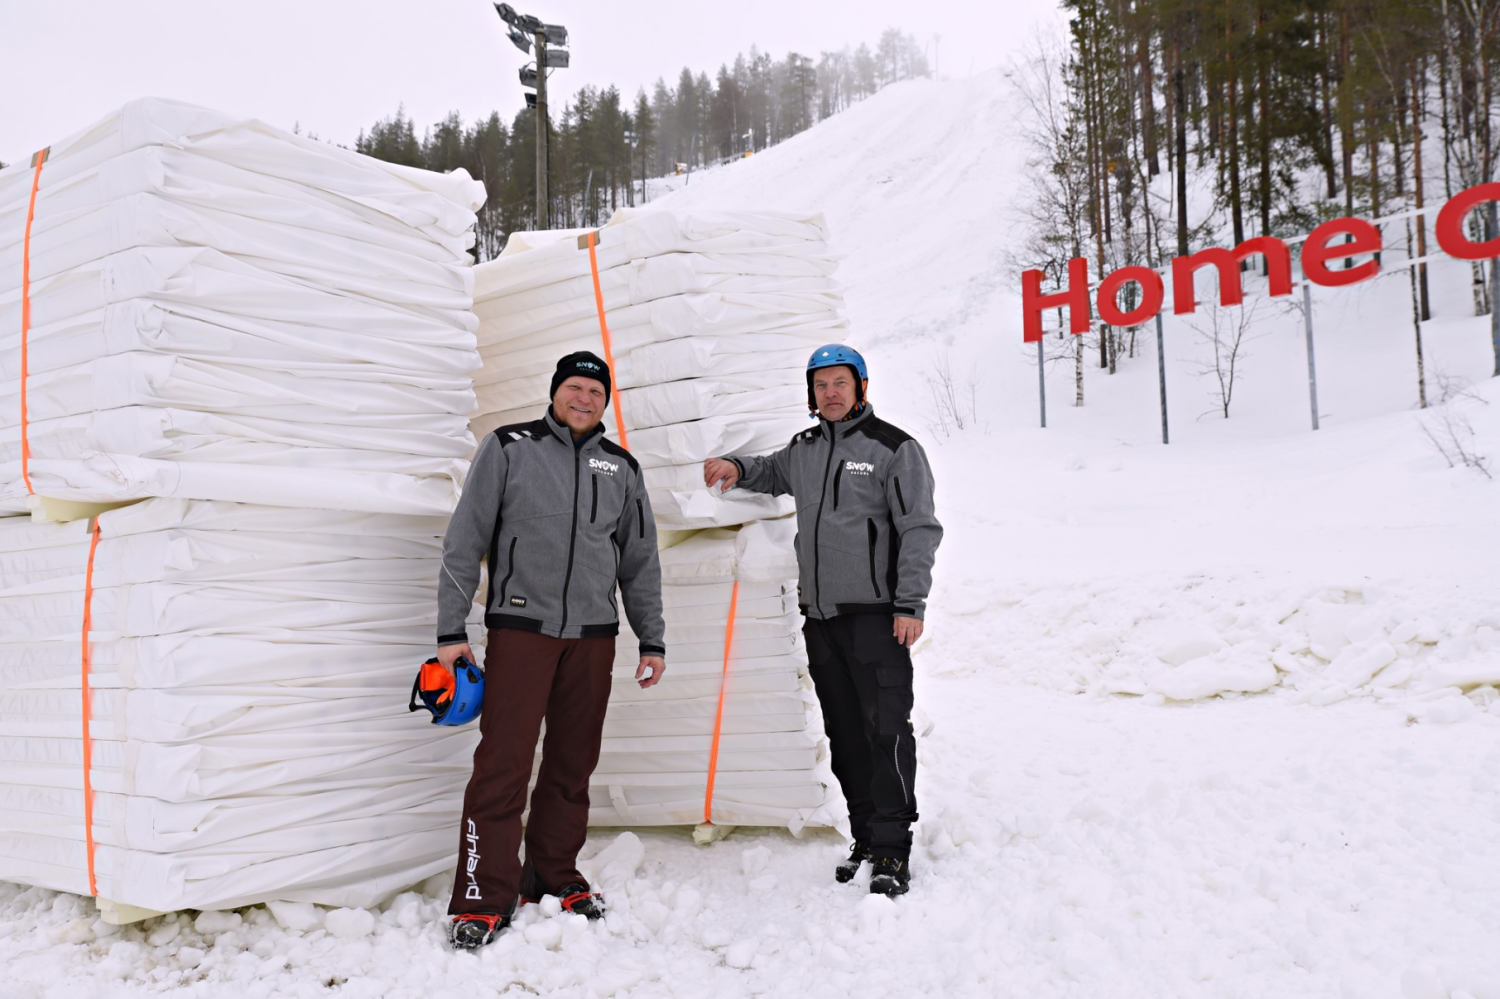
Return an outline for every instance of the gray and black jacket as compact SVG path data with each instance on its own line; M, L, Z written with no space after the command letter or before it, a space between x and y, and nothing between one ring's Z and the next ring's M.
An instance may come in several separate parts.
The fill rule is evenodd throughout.
M816 426L795 435L787 446L767 457L730 458L740 469L739 487L775 495L791 494L796 498L798 526L799 600L805 616L820 620L853 613L890 613L923 619L936 551L943 533L935 514L933 476L923 448L910 435L877 417L867 403L859 415L834 425L820 418Z
M596 430L576 445L568 428L557 421L549 409L543 419L498 428L481 442L445 539L439 581L438 645L466 642L465 623L479 579L481 557L488 558L489 578L485 623L489 628L513 628L561 638L604 637L618 635L617 581L642 655L665 655L660 566L655 523L639 464L626 450Z

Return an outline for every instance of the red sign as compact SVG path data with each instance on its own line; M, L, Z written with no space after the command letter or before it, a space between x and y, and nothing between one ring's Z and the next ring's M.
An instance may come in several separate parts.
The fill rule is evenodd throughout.
M1113 326L1137 326L1155 317L1165 304L1164 284L1160 273L1140 265L1116 269L1100 282L1096 300L1091 301L1087 259L1080 257L1069 260L1067 284L1057 292L1042 294L1043 271L1033 269L1022 272L1024 341L1033 343L1043 338L1042 315L1047 309L1067 308L1070 330L1075 336L1089 331L1093 307L1102 321ZM1265 259L1269 295L1278 296L1292 293L1291 253L1287 243L1273 236L1252 237L1232 249L1210 248L1171 261L1173 315L1191 314L1197 307L1193 277L1199 269L1212 266L1217 270L1220 304L1230 306L1243 302L1240 263L1257 254ZM1301 256L1303 274L1314 284L1330 287L1348 286L1374 277L1381 268L1377 258L1354 264L1354 258L1378 253L1383 248L1380 230L1371 222L1355 218L1338 218L1317 226L1305 239ZM1463 220L1477 206L1500 199L1500 181L1469 188L1450 199L1438 214L1435 229L1438 245L1446 254L1465 261L1500 258L1500 237L1476 244L1463 232ZM1127 312L1119 309L1118 294L1131 282L1140 288L1139 304ZM1348 260L1348 267L1333 270L1328 264Z

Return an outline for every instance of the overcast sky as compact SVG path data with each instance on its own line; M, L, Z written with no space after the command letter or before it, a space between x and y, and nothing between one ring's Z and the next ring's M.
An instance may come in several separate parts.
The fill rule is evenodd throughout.
M516 73L526 58L507 41L491 2L481 0L0 0L0 161L10 163L91 123L130 99L150 95L179 99L308 131L347 145L366 127L403 104L420 129L456 109L469 121L497 108L509 119L524 100ZM794 50L808 55L875 40L891 25L914 34L936 59L942 76L962 76L998 65L1035 24L1059 22L1055 0L755 0L746 3L721 0L524 0L513 7L570 29L573 67L553 74L552 86L570 95L583 85L618 85L629 97L661 76L672 84L683 66L711 73L754 43L779 58Z

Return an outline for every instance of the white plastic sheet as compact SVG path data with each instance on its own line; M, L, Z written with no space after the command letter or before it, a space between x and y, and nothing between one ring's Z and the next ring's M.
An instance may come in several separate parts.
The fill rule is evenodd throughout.
M397 167L266 126L173 102L143 99L50 148L38 171L24 162L0 172L0 512L26 510L31 496L103 502L162 496L439 515L451 509L473 445L463 419L475 406L467 373L478 366L468 248L482 188L460 171L446 176ZM24 420L21 406L23 261L29 268ZM30 485L22 476L23 429Z
M403 707L416 664L430 653L444 518L263 507L158 499L102 514L91 579L90 718L96 871L102 898L155 909L226 907L273 897L365 905L446 867L475 731L435 728ZM90 537L89 521L57 525L0 519L0 602L13 613L0 637L0 878L86 893L87 849L84 828L81 638Z

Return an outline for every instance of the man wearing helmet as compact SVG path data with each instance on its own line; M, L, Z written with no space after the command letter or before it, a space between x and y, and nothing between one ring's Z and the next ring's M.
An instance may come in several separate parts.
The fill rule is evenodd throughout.
M911 826L917 817L914 783L916 756L910 713L913 704L911 646L920 638L934 557L943 532L934 511L932 472L922 448L909 434L876 417L865 396L869 376L863 357L847 346L832 343L814 351L807 368L809 405L819 424L796 435L787 446L768 456L709 459L705 464L705 483L797 497L799 591L809 663L831 746L833 769L847 801L854 843L849 858L835 869L837 881L850 882L865 859L873 862L870 892L895 896L908 891Z

